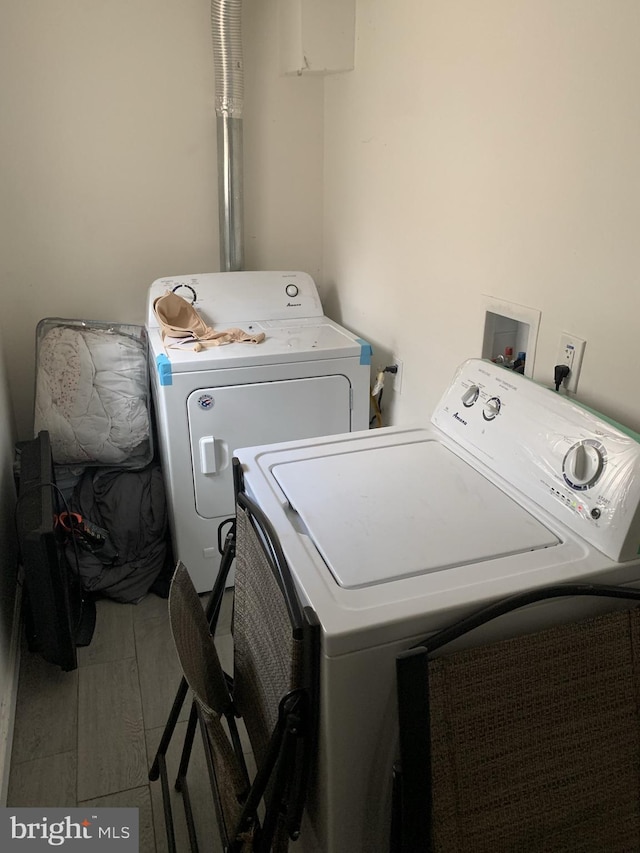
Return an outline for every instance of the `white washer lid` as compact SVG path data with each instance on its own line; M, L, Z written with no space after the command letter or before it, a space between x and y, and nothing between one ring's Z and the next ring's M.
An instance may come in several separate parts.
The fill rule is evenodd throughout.
M338 584L347 589L361 588L462 565L481 562L559 544L557 537L510 497L435 439L416 443L366 449L362 451L323 456L274 465L272 472L291 505L299 514L309 535Z

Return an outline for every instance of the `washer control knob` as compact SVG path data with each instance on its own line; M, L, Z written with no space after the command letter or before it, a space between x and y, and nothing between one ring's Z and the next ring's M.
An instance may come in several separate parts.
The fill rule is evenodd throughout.
M477 385L472 385L462 394L462 402L465 407L470 407L474 405L478 398L480 390Z
M575 490L586 490L595 484L601 475L605 463L606 455L604 449L599 442L589 439L574 444L568 451L563 461L563 476L568 485Z
M294 284L288 284L285 289L288 296L293 298L297 296L299 292L298 286Z
M497 397L493 397L488 399L483 408L483 416L485 420L492 421L499 414L501 407L501 400Z

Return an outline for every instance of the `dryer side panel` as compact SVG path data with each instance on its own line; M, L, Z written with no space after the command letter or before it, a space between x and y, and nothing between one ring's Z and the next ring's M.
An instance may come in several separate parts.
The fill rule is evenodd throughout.
M343 374L299 379L197 389L190 394L187 401L195 507L197 514L206 519L234 512L231 466L232 455L237 448L349 432L351 428L351 384Z

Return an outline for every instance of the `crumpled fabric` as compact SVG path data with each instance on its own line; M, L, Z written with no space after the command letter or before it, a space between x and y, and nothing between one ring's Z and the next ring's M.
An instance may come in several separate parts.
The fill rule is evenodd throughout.
M154 302L154 312L158 320L165 349L177 346L177 344L166 344L165 338L175 338L180 339L181 343L193 342L192 349L197 352L209 347L225 345L236 342L259 344L265 340L265 333L250 334L239 328L231 328L224 330L217 330L207 325L194 306L185 299L172 291L168 291L162 296L157 298Z
M138 471L123 471L119 469L87 469L75 487L71 500L71 510L104 529L108 533L110 549L118 555L107 565L99 552L92 553L70 542L65 546L66 556L72 571L78 572L84 591L97 593L121 602L136 603L146 594L171 557L168 535L168 525L165 492L160 465L152 464Z
M34 434L44 429L49 432L53 456L55 464L87 464L118 465L127 463L132 456L143 456L148 448L150 429L148 407L148 371L146 351L143 342L111 331L60 326L48 330L38 347Z

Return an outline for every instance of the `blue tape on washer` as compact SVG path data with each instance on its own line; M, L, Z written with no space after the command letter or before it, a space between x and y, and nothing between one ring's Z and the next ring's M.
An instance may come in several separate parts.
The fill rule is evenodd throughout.
M172 377L171 364L169 359L166 355L162 354L157 356L156 361L158 372L160 386L168 386L172 385Z
M361 338L357 338L356 342L360 344L361 348L360 359L360 365L370 365L372 360L372 352L373 354L372 346L368 342Z

